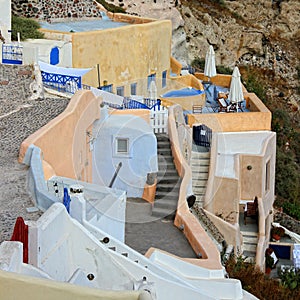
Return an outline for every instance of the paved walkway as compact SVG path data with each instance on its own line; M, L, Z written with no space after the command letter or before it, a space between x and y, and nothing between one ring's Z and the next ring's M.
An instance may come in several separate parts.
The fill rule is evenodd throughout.
M125 234L125 243L140 253L145 254L150 247L155 247L181 257L190 258L197 258L189 243L183 233L176 227L174 225L172 220L164 219L160 219L151 216L151 204L144 200L137 198L127 198Z
M5 240L9 240L12 234L13 228L17 217L20 216L27 220L36 220L42 215L41 211L30 213L25 209L34 206L31 195L27 192L27 174L28 166L18 163L18 154L21 143L25 138L47 123L64 110L68 102L66 99L43 99L45 100L31 101L32 107L24 108L6 117L0 119L0 209L0 243Z

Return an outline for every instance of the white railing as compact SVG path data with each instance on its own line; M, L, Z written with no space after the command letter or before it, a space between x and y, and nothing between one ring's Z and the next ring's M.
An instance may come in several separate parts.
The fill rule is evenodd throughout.
M151 110L150 124L152 127L155 133L168 133L168 109L162 106L161 106L160 110L157 111Z

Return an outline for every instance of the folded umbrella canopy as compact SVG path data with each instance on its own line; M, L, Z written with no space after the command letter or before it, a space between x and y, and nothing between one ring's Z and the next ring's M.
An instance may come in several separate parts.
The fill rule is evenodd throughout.
M211 78L217 75L216 71L215 58L215 53L212 45L210 45L208 50L206 54L205 62L204 75L208 77L209 78Z
M244 96L243 95L241 79L240 80L241 75L239 71L238 67L235 67L232 74L230 88L228 98L232 104L236 104L237 109L238 111L238 103L244 100Z

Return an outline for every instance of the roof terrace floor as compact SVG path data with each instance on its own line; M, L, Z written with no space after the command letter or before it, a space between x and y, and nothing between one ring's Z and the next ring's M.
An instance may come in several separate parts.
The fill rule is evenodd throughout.
M196 256L188 241L182 232L173 224L173 220L165 219L159 219L156 217L151 216L151 203L139 198L127 198L126 209L125 239L125 243L140 253L144 255L150 247L158 248L158 249L166 251L174 255L185 258L196 258Z

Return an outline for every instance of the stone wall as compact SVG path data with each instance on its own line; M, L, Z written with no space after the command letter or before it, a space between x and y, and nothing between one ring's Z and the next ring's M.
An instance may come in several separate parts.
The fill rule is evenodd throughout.
M96 17L100 17L101 15L96 3L92 0L44 0L40 1L36 0L12 0L12 13L15 15L43 20L47 20L65 18L73 18Z
M29 87L33 80L33 71L32 66L6 65L2 64L4 65L0 65L0 91L1 89L0 97L0 104L1 102L0 111L1 115L12 111L16 109L21 105L25 103L27 98L31 96L30 88Z
M275 210L274 218L274 222L278 222L281 225L285 227L289 230L295 233L300 234L300 222L284 213L279 211L280 210Z

